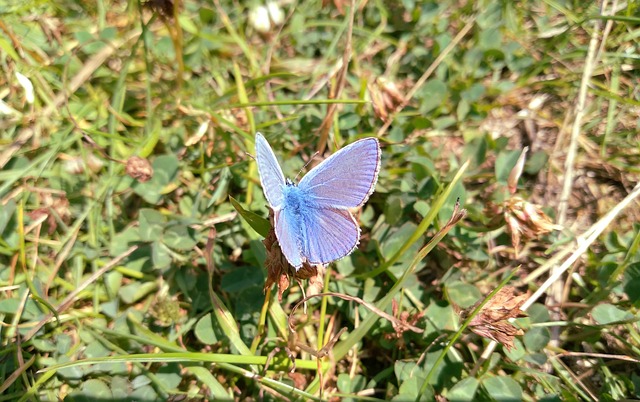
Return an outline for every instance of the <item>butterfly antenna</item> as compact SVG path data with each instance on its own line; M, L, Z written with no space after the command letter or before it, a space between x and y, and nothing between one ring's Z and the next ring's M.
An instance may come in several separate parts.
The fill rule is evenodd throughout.
M305 165L303 166L295 177L294 179L296 183L298 180L298 178L302 172L313 160L313 159L320 153L316 151Z

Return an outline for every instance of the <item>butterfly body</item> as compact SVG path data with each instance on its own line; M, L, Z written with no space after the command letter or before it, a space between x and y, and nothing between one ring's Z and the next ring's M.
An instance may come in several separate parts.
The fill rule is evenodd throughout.
M256 136L256 152L261 182L266 198L274 213L274 228L282 251L290 264L299 269L303 262L314 264L325 264L341 258L352 252L359 242L360 232L359 226L348 209L362 206L374 190L380 165L380 149L376 138L368 138L357 141L340 150L314 168L296 185L284 177L274 153L265 138L259 132Z

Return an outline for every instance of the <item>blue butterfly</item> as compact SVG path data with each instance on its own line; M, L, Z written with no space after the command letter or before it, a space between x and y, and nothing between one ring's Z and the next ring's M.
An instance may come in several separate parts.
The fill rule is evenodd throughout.
M380 168L381 152L378 140L374 138L366 138L355 142L341 149L322 162L301 179L298 185L285 178L273 151L263 135L257 132L255 141L256 147L256 156L261 182L266 199L273 211L275 232L281 249L288 262L298 270L304 262L311 264L326 264L350 254L357 246L360 236L360 227L348 209L362 206L374 190Z

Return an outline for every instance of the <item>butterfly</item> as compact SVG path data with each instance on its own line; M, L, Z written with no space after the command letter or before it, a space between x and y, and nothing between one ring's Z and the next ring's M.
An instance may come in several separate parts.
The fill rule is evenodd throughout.
M319 164L303 177L297 185L285 178L274 153L268 142L260 132L255 137L256 155L261 184L266 198L274 214L274 229L281 249L288 262L298 270L304 262L311 264L327 264L351 253L357 246L360 236L360 227L348 209L362 206L375 189L381 161L381 150L377 138L367 138L359 140L341 149Z

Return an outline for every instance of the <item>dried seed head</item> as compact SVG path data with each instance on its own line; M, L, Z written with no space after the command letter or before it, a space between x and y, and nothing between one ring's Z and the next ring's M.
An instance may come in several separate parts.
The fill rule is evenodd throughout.
M137 156L131 156L127 161L125 169L127 174L131 177L143 183L151 179L153 175L153 169L151 165L148 160Z

